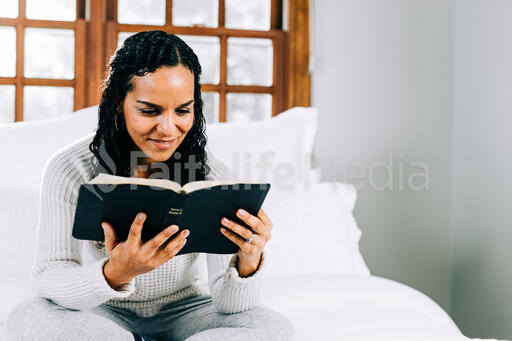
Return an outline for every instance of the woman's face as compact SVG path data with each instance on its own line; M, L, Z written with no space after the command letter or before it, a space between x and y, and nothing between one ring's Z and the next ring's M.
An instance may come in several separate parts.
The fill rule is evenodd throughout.
M192 72L183 66L179 65L174 67L162 67L141 77L135 75L132 81L133 87L132 91L128 92L123 104L123 111L128 133L140 150L147 155L146 163L150 163L155 161L160 162L168 160L183 140L193 125L194 119L194 76Z

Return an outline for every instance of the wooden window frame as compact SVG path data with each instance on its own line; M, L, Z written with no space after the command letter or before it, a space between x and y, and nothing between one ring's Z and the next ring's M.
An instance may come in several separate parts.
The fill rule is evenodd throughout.
M121 24L117 23L117 0L76 0L76 21L35 20L26 18L26 0L18 0L18 18L0 18L0 26L7 26L16 28L16 72L14 77L0 77L0 85L15 85L15 122L23 121L23 108L24 86L61 86L74 88L74 111L98 104L101 96L99 88L106 75L108 62L117 45L117 32L132 32L151 29L161 29L175 34L212 36L220 38L220 84L202 84L202 90L208 92L217 92L219 96L219 122L225 122L227 107L226 99L228 93L272 94L272 115L274 116L286 109L296 106L310 106L309 45L309 0L271 0L271 22L269 31L231 29L225 28L225 0L219 0L219 17L218 28L186 27L172 26L172 0L166 0L166 24L161 26ZM27 27L43 28L70 29L75 32L75 62L73 79L24 78L24 34ZM271 39L274 44L272 86L227 85L227 41L229 37L250 37ZM283 4L287 11L285 19L287 27L283 27Z
M76 21L63 21L28 19L26 16L26 0L18 0L18 18L0 18L0 26L7 27L14 27L16 31L16 71L14 77L0 77L0 85L15 85L15 122L23 121L24 91L24 86L45 86L70 87L74 88L74 110L77 110L85 106L85 100L84 96L86 75L85 70L85 20L79 15L84 13L85 5L85 0L76 0ZM24 40L26 28L40 28L69 29L74 31L75 48L74 51L75 59L74 64L74 79L68 79L26 78L24 75Z
M272 116L276 115L284 110L286 106L285 89L286 76L285 59L286 34L282 29L282 0L271 0L271 22L269 31L257 30L230 29L225 27L225 0L218 0L219 13L218 18L218 28L172 26L172 0L166 0L165 25L146 25L122 24L117 22L117 0L108 1L106 6L102 4L103 0L91 0L91 5L95 6L95 13L103 13L104 23L97 22L96 32L101 31L100 26L106 27L105 41L97 41L94 49L98 52L92 59L101 58L102 45L106 47L104 51L104 65L106 66L117 45L118 32L136 32L148 30L160 30L179 35L205 36L218 37L220 42L220 78L218 84L201 84L202 92L215 92L219 94L219 122L225 122L227 111L227 93L236 93L270 94L272 98ZM271 86L243 85L227 85L227 63L228 41L230 37L253 38L264 38L272 40L273 48L273 73ZM89 68L92 72L88 100L89 106L98 103L101 95L96 90L101 78L105 76L106 69Z
M287 8L287 26L285 29L287 33L287 44L286 49L287 53L286 78L286 85L287 93L285 94L286 108L296 107L294 106L309 107L311 104L311 96L310 57L310 2L315 0L287 0L286 4Z

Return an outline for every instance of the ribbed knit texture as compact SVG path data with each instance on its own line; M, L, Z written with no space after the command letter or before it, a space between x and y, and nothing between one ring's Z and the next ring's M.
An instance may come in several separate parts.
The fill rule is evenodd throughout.
M250 309L257 304L261 291L264 256L258 269L252 276L245 278L240 277L236 268L237 254L220 255L207 253L208 288L202 285L198 262L199 253L194 253L176 256L152 271L139 275L126 284L114 290L106 281L103 274L103 266L109 258L105 248L97 248L96 242L79 240L72 237L72 228L80 184L87 182L95 176L95 158L88 148L94 134L89 134L55 153L46 164L41 187L38 248L36 260L32 270L32 278L39 294L66 308L79 310L91 308L104 303L108 305L125 308L142 317L154 316L165 304L188 297L211 294L213 303L219 312L234 313ZM206 180L231 180L236 179L230 169L217 159L207 150L209 164L211 171Z

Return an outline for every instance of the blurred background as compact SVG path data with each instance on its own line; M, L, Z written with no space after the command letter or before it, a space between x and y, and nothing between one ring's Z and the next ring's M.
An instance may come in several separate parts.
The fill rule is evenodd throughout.
M512 104L512 0L187 0L1 0L0 5L0 101L0 122L5 124L60 116L98 103L99 88L112 52L132 33L149 29L162 29L180 35L197 53L203 68L202 86L207 122L248 121L265 120L293 106L314 106L319 108L319 126L313 154L313 166L322 167L322 180L350 182L359 189L355 214L362 232L361 251L372 273L410 285L436 300L454 319L466 336L512 338L512 270L510 265L511 211L507 206L508 190L512 189L509 133Z

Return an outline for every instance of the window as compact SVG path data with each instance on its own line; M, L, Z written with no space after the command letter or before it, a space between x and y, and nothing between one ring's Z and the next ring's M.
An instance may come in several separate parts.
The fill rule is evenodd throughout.
M208 122L259 120L268 118L294 105L309 106L308 42L308 0L66 0L0 0L0 40L2 47L0 58L0 123L39 120L69 113L82 108L98 104L100 99L99 86L104 77L109 59L116 48L126 37L139 31L158 29L179 35L195 50L203 67L202 82L204 113ZM287 8L287 17L282 20L283 6Z
M111 13L106 15L112 19L107 36L107 54L110 55L130 35L140 31L158 29L178 35L191 46L198 56L203 69L201 81L204 105L204 114L208 122L247 121L266 119L284 110L284 56L280 51L284 51L285 35L280 23L282 2L277 0L151 0L144 1L127 0L117 0L117 6L110 6Z
M0 40L3 46L0 58L0 98L3 104L0 108L0 122L31 121L66 114L84 106L85 69L84 60L79 58L84 54L85 21L77 16L77 9L83 9L84 1L36 0L1 0L0 5Z

